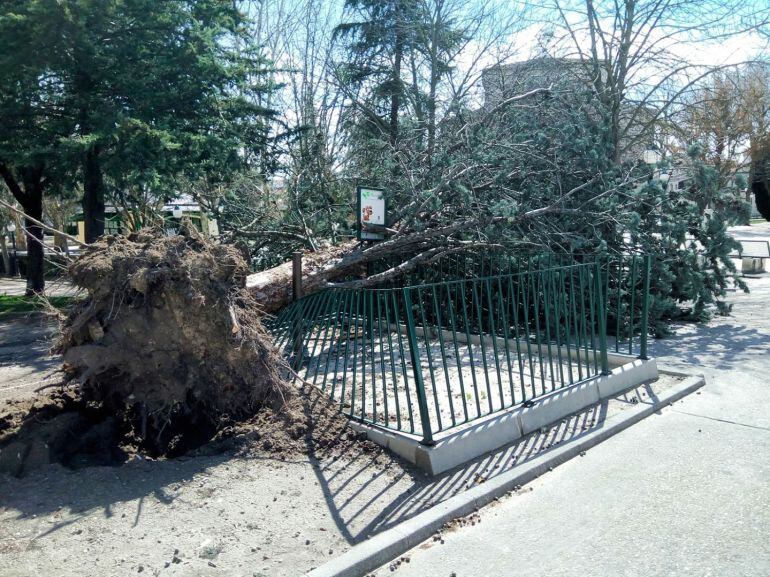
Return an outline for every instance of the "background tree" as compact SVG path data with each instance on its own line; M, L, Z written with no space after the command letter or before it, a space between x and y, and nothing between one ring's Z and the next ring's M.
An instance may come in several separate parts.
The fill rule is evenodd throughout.
M681 104L683 99L702 79L734 63L722 61L704 62L698 58L698 50L713 49L716 44L766 27L770 21L770 9L749 0L726 1L720 0L685 0L681 1L627 0L612 3L589 0L554 0L552 4L556 18L548 36L547 49L550 55L580 60L590 71L595 94L604 109L608 141L612 148L614 161L619 162L641 144L646 146L656 125L667 113Z
M669 126L671 152L675 154L696 142L702 150L704 162L713 167L717 175L719 186L725 189L735 188L738 196L746 189L746 210L737 217L741 223L747 224L749 203L754 202L750 187L760 153L761 144L768 136L770 112L770 85L767 66L760 62L750 64L723 71L718 71L706 78L685 99L679 110L673 114L673 121Z
M0 132L0 175L12 196L19 204L24 213L37 220L43 220L43 195L66 181L66 172L62 164L62 140L71 135L74 128L73 118L67 114L62 79L50 66L48 59L59 47L59 37L54 28L58 6L55 2L38 2L8 1L0 6L0 35L3 39L0 55L0 122L4 128ZM27 294L40 293L44 288L44 249L42 228L27 219L18 230L27 251Z
M176 179L181 175L224 179L258 159L264 161L273 111L260 105L260 98L276 88L265 76L270 67L244 24L244 16L233 4L216 0L177 0L166 2L123 0L108 3L92 0L5 2L0 13L0 31L5 39L0 58L3 79L0 88L0 118L6 128L0 137L0 173L26 214L41 219L43 193L54 185L82 189L86 239L89 243L104 232L104 200L119 193L123 200L151 195L164 200L176 195ZM39 242L30 244L28 269L32 291L43 290L41 231L28 225L29 234Z

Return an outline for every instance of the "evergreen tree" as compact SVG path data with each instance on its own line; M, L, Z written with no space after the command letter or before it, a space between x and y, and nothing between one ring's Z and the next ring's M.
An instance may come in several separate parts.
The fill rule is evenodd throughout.
M160 197L174 196L174 180L181 174L223 178L244 167L265 149L272 111L257 105L258 96L277 88L263 78L268 65L243 25L243 16L230 3L217 0L118 0L110 3L97 0L10 0L0 9L0 35L5 39L0 57L0 120L7 128L0 136L0 165L5 182L29 216L40 217L43 192L57 180L82 185L87 242L103 234L105 197L112 191L153 191ZM42 251L39 258L31 253L30 269L36 290L42 289Z
M414 24L417 13L415 0L346 0L345 7L348 14L361 20L343 23L336 28L335 35L347 42L348 59L341 68L342 79L353 90L362 90L368 95L366 107L361 109L370 132L378 136L387 134L391 147L396 148L399 135L399 112L403 105L404 87L402 80L402 69L405 53L413 48L415 28Z

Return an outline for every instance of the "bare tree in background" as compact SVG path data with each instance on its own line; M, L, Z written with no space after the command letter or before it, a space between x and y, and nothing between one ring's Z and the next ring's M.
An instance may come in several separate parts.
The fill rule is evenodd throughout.
M590 0L553 0L553 7L558 16L550 43L551 54L579 60L589 69L595 93L607 113L608 137L616 163L635 148L648 143L655 126L704 78L729 65L721 62L693 62L699 47L725 41L730 38L766 29L770 22L770 8L750 0L627 0L613 3Z

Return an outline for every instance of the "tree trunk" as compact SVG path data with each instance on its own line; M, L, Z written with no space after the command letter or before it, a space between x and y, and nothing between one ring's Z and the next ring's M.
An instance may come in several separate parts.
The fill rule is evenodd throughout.
M42 227L25 218L24 225L26 232L27 258L27 278L26 295L43 294L45 286L44 275L44 240ZM30 185L26 190L26 197L22 203L22 209L25 214L39 221L43 218L42 188L38 185Z
M83 165L84 179L83 183L84 191L82 207L83 207L85 231L85 243L93 243L104 234L105 222L104 181L99 159L99 147L97 146L88 151L85 156Z
M43 169L39 166L29 166L14 170L0 162L0 175L16 201L20 204L24 213L29 217L41 221L43 214L43 196L44 188ZM27 254L27 280L26 295L42 294L44 290L44 260L43 229L25 217L23 227L25 234L20 234L22 228L17 219L17 238L25 242Z
M357 270L363 272L362 266L363 262L352 256L361 253L357 248L358 242L352 241L304 255L302 285L303 295L308 295L324 288L328 283ZM290 261L274 267L248 276L246 286L261 305L263 313L271 313L278 311L292 301L292 265Z

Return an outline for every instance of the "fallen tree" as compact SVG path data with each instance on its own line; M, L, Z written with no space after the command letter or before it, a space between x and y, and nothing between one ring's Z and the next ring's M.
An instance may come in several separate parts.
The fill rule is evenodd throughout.
M446 225L428 222L417 230L409 226L398 229L389 229L390 238L376 244L365 244L353 241L307 253L303 261L303 293L308 294L329 287L361 288L378 286L399 277L421 265L426 264L453 253L476 253L502 248L500 244L487 241L484 237L489 228L503 226L510 229L527 226L528 222L556 215L580 213L584 218L592 213L588 210L564 206L564 201L594 181L590 181L570 191L553 204L522 213L514 218L495 216L465 219ZM292 262L286 262L280 265L248 276L246 286L267 314L276 311L288 304L292 297ZM390 265L381 272L365 276L366 265L379 261L390 261ZM532 247L534 243L521 239L508 243L508 248ZM608 196L617 190L613 187L596 196L592 201ZM350 275L358 278L339 280Z

